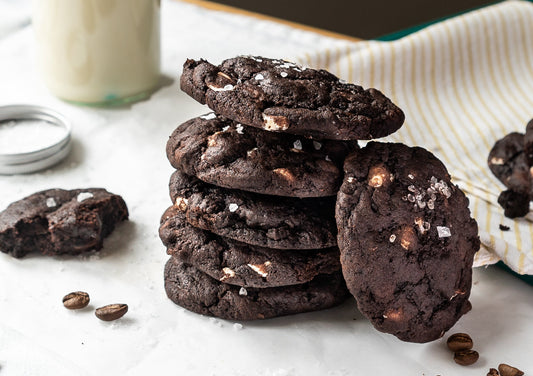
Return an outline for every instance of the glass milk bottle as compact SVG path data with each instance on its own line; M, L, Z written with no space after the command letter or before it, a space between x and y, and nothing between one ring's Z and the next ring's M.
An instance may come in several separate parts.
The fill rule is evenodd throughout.
M97 105L116 105L135 101L149 96L157 87L160 76L160 0L33 0L33 22L37 45L37 60L40 71L46 85L53 94L62 99L80 104Z

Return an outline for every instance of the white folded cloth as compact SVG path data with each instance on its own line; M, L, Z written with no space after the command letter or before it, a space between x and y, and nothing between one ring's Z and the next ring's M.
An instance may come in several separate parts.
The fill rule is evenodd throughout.
M478 222L482 246L475 258L475 266L487 265L502 260L511 268L521 274L533 274L533 216L512 220L504 217L503 210L497 203L498 194L506 188L491 173L486 162L490 150L496 141L511 132L524 132L526 124L533 116L533 4L525 1L507 1L441 22L393 42L368 41L325 49L300 57L299 61L310 66L324 68L351 82L380 89L405 111L407 121L398 132L384 140L421 146L431 151L445 163L453 179L468 196L472 214ZM511 227L509 232L500 231L499 224Z

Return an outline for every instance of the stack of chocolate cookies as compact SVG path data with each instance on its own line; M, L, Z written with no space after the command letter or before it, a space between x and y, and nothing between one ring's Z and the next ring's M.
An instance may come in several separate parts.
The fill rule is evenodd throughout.
M167 145L167 157L177 170L171 178L170 191L173 204L162 217L160 235L171 257L166 266L165 285L168 297L178 304L196 312L228 319L249 320L327 308L343 301L349 291L356 299L359 309L378 330L392 334L405 341L426 342L438 338L472 307L469 301L473 255L480 248L476 222L470 217L467 197L453 184L444 164L426 150L401 144L371 142L361 149L356 141L383 137L399 130L404 120L404 113L379 91L345 83L326 71L307 69L286 61L254 57L237 57L215 66L203 60L186 62L181 80L181 89L216 112L191 120L175 129Z
M336 196L343 179L342 165L346 156L358 148L357 140L385 136L397 130L405 120L402 111L379 91L341 82L337 77L323 70L306 69L290 62L259 57L240 57L227 60L217 67L203 60L186 62L181 80L182 89L198 101L209 106L215 112L187 121L174 131L167 144L167 158L177 170L171 177L170 194L173 204L161 217L160 236L171 257L165 268L165 287L170 300L190 310L227 319L244 320L259 319L327 308L344 301L348 294L342 274L336 236L335 206Z

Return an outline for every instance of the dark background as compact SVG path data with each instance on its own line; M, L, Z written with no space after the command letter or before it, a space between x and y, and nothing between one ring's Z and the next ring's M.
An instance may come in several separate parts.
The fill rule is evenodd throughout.
M476 0L371 0L364 1L316 0L262 0L215 0L215 2L280 18L364 39L372 39L404 29L493 3L496 1Z

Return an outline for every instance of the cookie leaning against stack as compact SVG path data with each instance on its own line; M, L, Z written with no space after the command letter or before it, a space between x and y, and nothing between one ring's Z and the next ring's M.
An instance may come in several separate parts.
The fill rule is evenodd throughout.
M170 299L189 310L228 319L249 320L328 308L343 301L348 295L341 273L336 237L335 196L342 181L342 165L345 157L358 147L356 139L388 134L400 127L403 121L403 113L376 89L365 90L358 86L342 83L328 72L306 69L285 61L254 57L240 57L224 61L220 68L203 61L187 60L180 83L184 91L216 112L187 121L173 132L167 144L167 157L176 171L170 179L170 195L174 204L161 218L160 236L171 257L165 268L165 288Z
M409 147L405 145L371 142L364 148L356 151L347 158L344 165L345 177L338 196L336 214L339 231L338 237L343 274L350 291L356 298L360 311L367 316L378 330L393 334L402 340L413 342L427 342L439 338L465 313L471 309L469 298L472 279L472 266L474 253L479 249L480 243L476 221L470 217L467 198L459 188L451 183L449 175L445 167L433 154L419 147Z

